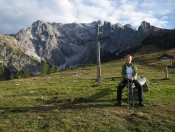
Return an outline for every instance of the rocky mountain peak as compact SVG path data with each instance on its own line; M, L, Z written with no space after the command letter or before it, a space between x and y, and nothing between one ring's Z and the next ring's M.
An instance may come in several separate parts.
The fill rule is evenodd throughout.
M141 23L141 27L145 29L150 29L151 26L150 23L149 23L145 21L144 21L142 22Z
M32 23L32 27L34 27L42 25L44 22L41 20L37 20L37 21Z
M141 24L138 29L138 31L143 32L147 32L151 30L152 26L150 25L151 24L145 21L144 21L142 22L141 23Z
M130 24L125 24L124 27L126 29L137 30Z
M110 29L112 24L110 22L106 22L106 20L103 25L104 28L109 30Z
M145 21L143 21L140 26L139 25L138 31L144 33L142 32L147 33L151 33L156 32L162 30L160 28L153 26L149 23Z

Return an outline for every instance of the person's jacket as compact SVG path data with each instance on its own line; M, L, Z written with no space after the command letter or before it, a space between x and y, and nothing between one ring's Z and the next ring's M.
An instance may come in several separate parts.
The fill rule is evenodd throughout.
M133 71L133 75L132 75L135 81L136 79L137 81L137 75L138 73L136 65L132 64L131 65ZM125 79L126 77L126 64L124 64L122 68L122 78Z

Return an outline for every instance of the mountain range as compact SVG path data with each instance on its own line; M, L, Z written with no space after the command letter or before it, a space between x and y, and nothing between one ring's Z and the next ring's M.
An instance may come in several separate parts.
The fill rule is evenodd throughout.
M150 23L143 21L140 26L136 30L131 24L122 25L118 23L114 24L107 22L96 21L91 23L70 23L68 24L43 22L43 21L38 20L26 29L21 29L18 33L14 34L4 35L0 35L0 60L3 60L3 64L7 66L11 71L19 70L23 70L29 68L33 74L39 72L40 68L41 60L45 60L48 64L53 65L57 65L60 69L64 69L66 66L73 67L80 65L87 64L92 64L96 63L97 50L96 41L90 41L97 38L96 35L96 25L99 24L100 26L100 36L110 36L111 39L100 39L101 57L101 61L108 61L115 58L122 52L151 42L157 45L164 45L164 44L173 46L174 44L174 36L169 34L174 34L174 30L163 29L150 25ZM163 35L166 37L162 41L158 38ZM173 41L169 42L170 38ZM173 36L169 38L168 36ZM157 40L154 38L157 37Z

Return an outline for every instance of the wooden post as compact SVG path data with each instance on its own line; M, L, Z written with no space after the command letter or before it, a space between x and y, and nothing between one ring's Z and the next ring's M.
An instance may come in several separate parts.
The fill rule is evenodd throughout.
M100 37L99 33L99 29L100 25L98 24L97 23L96 30L96 38L94 39L90 39L82 42L86 42L95 41L97 46L97 80L98 86L101 86L102 85L101 74L101 67L100 52L100 40L105 39L103 40L107 39L111 39L111 37L110 36L106 36Z
M100 53L100 47L99 34L99 26L97 23L97 32L96 36L97 48L97 80L98 86L101 86L101 66Z
M165 70L165 74L167 80L168 78L168 67L166 65Z
M170 64L171 68L173 65L172 64L172 60L171 58Z

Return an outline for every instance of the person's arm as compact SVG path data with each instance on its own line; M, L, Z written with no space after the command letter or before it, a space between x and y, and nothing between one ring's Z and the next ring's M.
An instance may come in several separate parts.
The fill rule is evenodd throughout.
M122 67L122 73L121 71L122 77L124 80L126 77L126 66L125 63Z
M136 80L137 80L138 70L137 71L137 66L133 64L132 67L133 65L133 79Z

